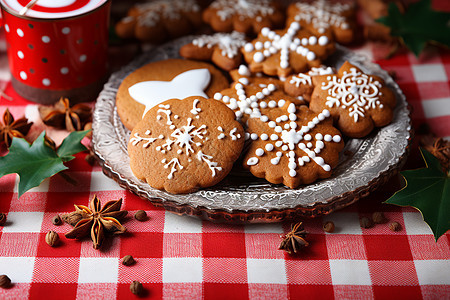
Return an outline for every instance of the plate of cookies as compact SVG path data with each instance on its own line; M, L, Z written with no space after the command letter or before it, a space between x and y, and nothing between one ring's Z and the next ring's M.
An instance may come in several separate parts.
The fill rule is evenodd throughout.
M264 27L255 39L248 41L244 35L236 32L184 37L154 48L111 76L97 100L93 117L93 149L103 168L104 173L114 179L123 187L174 213L190 215L217 222L249 223L276 222L300 216L316 216L326 214L353 203L387 181L405 162L412 136L410 112L404 95L392 78L376 64L342 46L336 44L325 34L313 34L294 21L284 30L274 30Z

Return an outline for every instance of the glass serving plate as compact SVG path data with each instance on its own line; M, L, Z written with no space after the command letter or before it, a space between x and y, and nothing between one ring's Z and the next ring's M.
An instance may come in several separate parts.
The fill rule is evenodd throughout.
M178 51L181 46L191 41L194 37L190 36L179 39L146 52L128 65L111 76L97 100L93 116L93 149L106 175L117 181L122 187L131 191L141 197L150 200L154 205L163 206L166 210L179 214L194 216L217 222L248 223L276 222L300 216L311 217L330 213L335 210L352 204L386 182L405 162L412 137L410 111L404 95L399 87L389 75L377 65L371 62L365 57L357 54L341 46L337 46L337 51L325 63L338 69L347 60L360 68L365 72L382 77L395 94L397 102L392 123L375 131L364 139L347 139L338 164L330 178L293 189L284 186L269 183L263 179L257 178L237 166L220 184L188 194L176 195L155 189L135 177L130 169L127 148L130 133L120 121L115 104L117 89L124 78L136 69L149 62L179 57Z

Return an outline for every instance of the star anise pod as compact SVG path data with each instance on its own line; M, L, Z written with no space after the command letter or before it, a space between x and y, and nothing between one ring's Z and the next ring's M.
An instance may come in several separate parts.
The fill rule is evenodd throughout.
M81 239L90 234L93 244L94 249L99 249L107 233L119 234L124 233L127 229L118 221L127 215L127 211L123 210L119 210L122 204L122 199L115 201L109 201L101 208L101 203L97 196L95 195L87 207L82 205L75 205L75 211L63 216L63 219L68 223L74 227L71 231L65 234L66 237L70 239Z
M297 253L298 250L304 247L306 247L310 244L305 240L307 233L304 229L302 225L302 222L300 222L296 224L291 226L291 231L284 236L279 248L279 250L283 250L287 252L288 254Z
M27 118L22 118L15 120L7 107L3 115L3 125L0 121L0 144L5 143L6 147L9 148L14 137L23 138L26 136L31 127L33 123L31 121L29 124Z
M444 169L445 172L448 172L450 169L450 142L443 139L439 137L435 137L434 135L425 135L421 140L421 145L428 151L437 158Z
M46 125L60 129L65 129L71 132L74 131L78 131L82 130L87 122L91 121L92 115L92 111L91 107L86 104L80 103L70 107L70 101L66 98L62 98L52 106L39 106L39 110L40 116L43 121Z

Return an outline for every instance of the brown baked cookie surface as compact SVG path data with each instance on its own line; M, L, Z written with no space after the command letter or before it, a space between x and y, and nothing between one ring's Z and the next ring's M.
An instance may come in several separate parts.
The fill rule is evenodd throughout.
M366 136L376 127L381 127L391 123L393 116L393 110L396 104L396 99L394 94L389 87L386 86L383 79L377 76L364 74L360 69L346 61L339 70L337 75L329 75L317 76L313 79L315 83L315 87L311 98L310 109L316 112L328 109L332 115L338 127L342 133L350 137L359 138Z
M189 97L183 100L173 99L166 101L151 109L132 131L128 147L131 169L137 178L146 182L152 187L172 193L187 193L195 191L200 188L214 185L222 180L230 171L234 162L240 155L244 142L244 131L241 125L234 119L234 113L223 104L217 101L200 97Z
M333 68L329 67L322 66L317 68L314 67L309 71L305 73L300 73L293 75L287 77L284 83L284 89L286 93L292 96L296 97L300 97L308 102L310 101L312 93L314 89L314 84L313 79L315 76L322 75L334 74Z
M293 104L278 108L274 108L267 113L268 118L265 120L253 118L248 120L248 126L247 131L250 135L252 141L243 161L244 167L248 168L255 177L265 178L269 182L277 184L282 183L291 188L295 188L302 184L309 184L320 178L327 178L331 176L333 168L338 164L339 152L345 147L340 132L332 126L333 121L328 110L324 110L319 113L314 113L305 106L297 107Z
M128 12L128 16L119 21L115 27L117 35L122 38L136 38L142 41L154 43L160 43L172 38L179 37L191 33L201 25L201 8L195 0L154 0L134 5Z
M339 43L346 44L352 42L355 36L355 5L352 3L339 3L326 0L318 0L311 2L302 2L292 3L288 8L287 13L288 17L287 24L294 22L299 22L301 26L305 27L313 33L317 35L325 35Z
M335 51L335 45L326 35L317 36L313 35L310 31L303 27L297 22L292 22L287 29L273 31L268 28L263 28L256 39L245 45L242 51L251 71L254 72L262 72L270 76L278 75L280 78L284 78L293 73L297 73L306 71L313 67L319 67L325 59Z
M244 46L247 41L244 34L235 31L231 33L218 33L211 35L203 35L196 38L191 43L187 44L180 48L180 54L183 58L208 61L212 61L215 65L224 70L229 71L238 67L242 61L242 54L239 49Z
M206 97L212 97L215 93L228 87L228 80L220 71L210 64L202 62L180 59L168 59L147 64L133 72L124 79L119 87L116 98L117 111L123 124L130 130L142 119L146 106L130 95L130 89L137 84L144 88L144 84L151 84L155 82L172 82L169 88L160 88L143 90L142 94L143 102L158 104L158 103L168 99L175 98L178 94L193 88L197 87L197 94L187 95L183 97L199 95L197 96L202 96L199 90L205 83L206 78L203 76L199 79L195 76L190 76L194 73L202 75L208 75L201 71L182 74L192 70L207 70L209 74L209 81L203 91ZM160 92L167 92L167 98L155 102L155 96L161 96ZM176 77L179 78L173 82Z
M212 27L215 32L230 32L234 30L248 34L257 33L264 27L277 28L281 27L283 25L285 18L279 5L276 1L268 0L215 0L203 12L203 20Z

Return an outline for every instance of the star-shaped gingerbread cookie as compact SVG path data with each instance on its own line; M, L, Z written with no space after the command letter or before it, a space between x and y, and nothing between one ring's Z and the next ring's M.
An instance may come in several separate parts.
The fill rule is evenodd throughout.
M377 76L364 74L360 69L348 62L345 62L336 75L326 75L314 77L315 87L311 98L310 109L316 112L319 112L325 109L329 110L341 132L349 137L358 138L366 136L376 127L381 127L390 123L393 117L393 110L396 104L396 99L394 94L390 88L386 86L383 79Z

